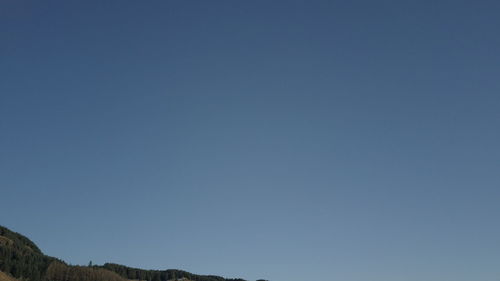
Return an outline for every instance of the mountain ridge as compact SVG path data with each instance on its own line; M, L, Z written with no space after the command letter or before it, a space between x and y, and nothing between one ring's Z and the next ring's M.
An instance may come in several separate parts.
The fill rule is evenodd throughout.
M45 255L35 243L25 236L0 225L0 271L7 275L3 279L13 281L12 278L24 281L127 281L131 280L142 281L175 281L179 280L194 281L246 281L245 279L237 278L229 278L213 275L200 275L177 269L157 270L149 270L131 267L114 263L106 263L102 265L77 266L68 264L62 260L51 256Z

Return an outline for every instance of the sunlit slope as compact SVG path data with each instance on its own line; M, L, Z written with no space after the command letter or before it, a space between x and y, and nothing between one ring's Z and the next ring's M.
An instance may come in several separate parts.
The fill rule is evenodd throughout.
M18 280L12 277L1 271L0 272L0 281L18 281Z

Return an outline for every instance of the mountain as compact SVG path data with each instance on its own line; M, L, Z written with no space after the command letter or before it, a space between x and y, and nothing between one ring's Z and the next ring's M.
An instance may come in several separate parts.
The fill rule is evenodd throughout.
M54 262L59 261L55 258L44 255L38 247L28 238L18 233L12 231L4 227L0 226L0 271L7 273L16 278L28 279L31 281L40 281L49 265Z
M243 279L230 279L218 276L208 275L199 275L180 270L168 269L170 270L147 270L111 263L105 263L104 265L72 266L59 259L45 255L30 239L5 227L0 226L0 281L247 281Z

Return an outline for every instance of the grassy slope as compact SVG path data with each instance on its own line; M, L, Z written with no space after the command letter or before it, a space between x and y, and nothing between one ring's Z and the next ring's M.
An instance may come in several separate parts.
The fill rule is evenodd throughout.
M0 281L18 281L18 280L10 276L5 273L0 271Z

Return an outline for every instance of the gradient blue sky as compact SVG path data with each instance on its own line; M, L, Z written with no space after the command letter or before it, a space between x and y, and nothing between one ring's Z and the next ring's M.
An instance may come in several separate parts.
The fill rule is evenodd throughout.
M331 280L350 281L500 281L500 22L498 1L32 1L5 0L0 2L0 223L32 238L46 253L76 264L114 262L136 267L160 269L179 268L198 273L277 281Z

